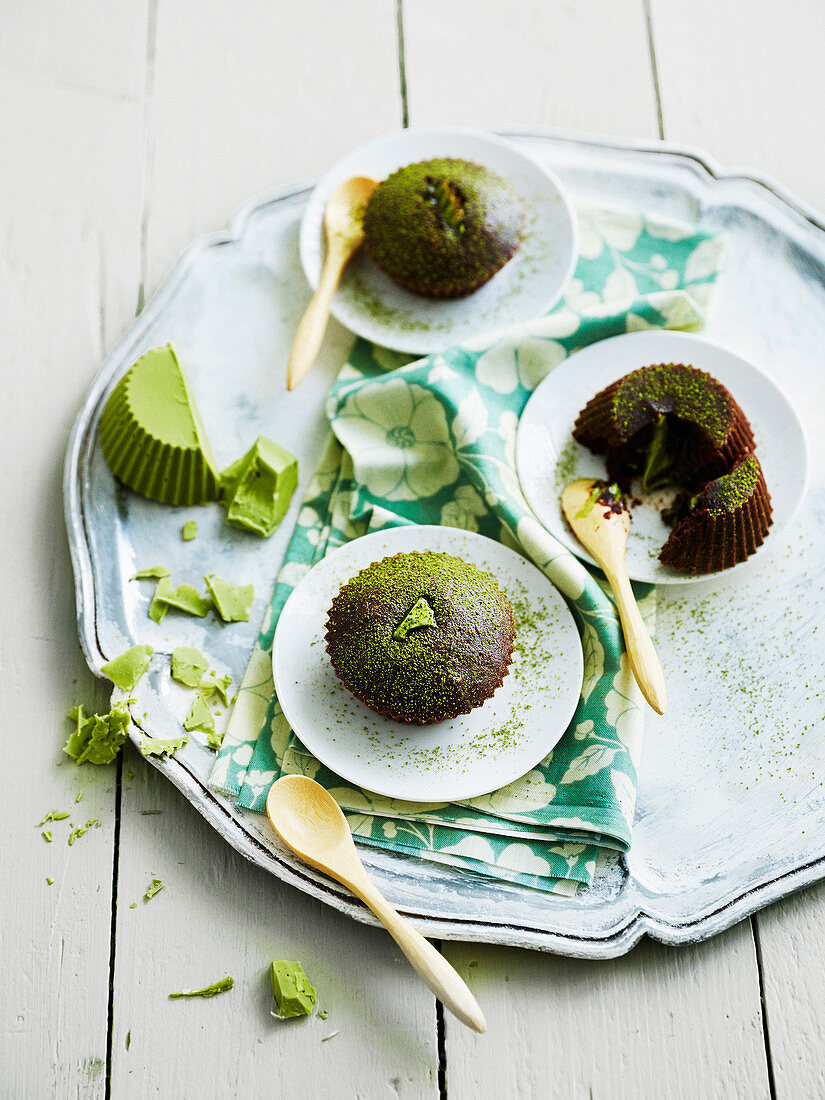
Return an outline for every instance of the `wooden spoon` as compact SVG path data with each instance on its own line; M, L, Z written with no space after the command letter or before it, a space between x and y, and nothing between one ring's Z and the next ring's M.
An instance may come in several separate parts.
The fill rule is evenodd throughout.
M625 558L631 515L625 506L617 512L597 500L594 505L590 497L594 489L603 483L589 479L574 481L564 489L561 500L564 513L575 535L604 571L616 599L630 663L636 680L646 700L657 713L664 714L666 705L666 692L662 667L640 613L629 580Z
M275 830L287 846L305 862L342 883L364 902L387 929L419 975L439 1000L462 1022L480 1034L486 1031L485 1019L472 993L448 961L402 917L386 901L367 874L357 853L348 824L339 806L325 789L313 780L298 774L281 778L272 785L267 798L267 813Z
M341 183L333 192L327 202L324 215L324 225L326 240L326 255L318 286L310 301L299 325L292 345L287 372L287 390L293 390L302 381L314 363L321 345L328 320L332 301L345 266L364 241L363 216L366 205L377 185L377 181L364 177L355 177Z

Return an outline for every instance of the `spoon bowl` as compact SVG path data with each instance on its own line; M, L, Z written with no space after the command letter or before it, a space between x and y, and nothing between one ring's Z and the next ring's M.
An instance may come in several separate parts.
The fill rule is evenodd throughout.
M590 479L581 479L571 483L563 490L561 499L563 512L574 534L601 567L615 596L629 659L635 678L646 700L659 715L664 714L666 703L664 676L659 659L638 608L628 575L625 557L631 519L629 510L618 492L601 481Z
M274 829L287 846L303 861L340 882L362 900L385 926L414 968L431 990L458 1019L480 1034L487 1030L484 1017L470 990L447 960L404 918L391 907L369 877L358 855L346 818L330 794L319 784L305 776L291 775L277 780L270 789L267 799L267 814Z
M366 206L377 185L376 181L367 177L354 177L343 182L334 190L327 202L324 215L324 226L326 241L326 255L318 286L309 303L296 332L290 355L287 372L287 390L293 390L306 375L317 357L329 317L331 304L343 271L350 258L361 246L364 240L363 217Z

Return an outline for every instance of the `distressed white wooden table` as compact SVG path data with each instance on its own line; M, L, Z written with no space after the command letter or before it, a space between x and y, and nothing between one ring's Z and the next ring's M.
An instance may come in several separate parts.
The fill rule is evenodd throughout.
M818 208L825 209L825 144L823 130L825 8L816 0L670 3L666 0L509 0L238 0L231 4L209 0L7 0L0 12L0 312L3 321L2 576L0 723L8 817L1 882L0 1097L293 1097L509 1098L816 1097L824 1095L825 885L794 896L701 946L676 950L648 942L614 963L590 963L498 948L445 944L444 951L468 979L487 1013L490 1033L481 1039L445 1018L384 933L351 922L248 865L217 837L184 800L128 747L121 766L103 769L59 767L65 709L79 699L102 708L107 690L86 671L76 639L72 581L61 516L60 469L69 426L100 363L192 238L225 225L236 207L255 192L317 174L355 144L404 124L539 125L698 145L727 164L770 172ZM301 958L318 986L329 1020L278 1026L270 1017L265 965L273 957ZM50 846L33 825L53 806L101 823L70 848L58 828ZM212 982L231 972L237 989L215 1000L168 1001L169 990ZM330 329L323 368L331 378L347 342L344 330ZM153 875L168 885L148 906L139 901Z

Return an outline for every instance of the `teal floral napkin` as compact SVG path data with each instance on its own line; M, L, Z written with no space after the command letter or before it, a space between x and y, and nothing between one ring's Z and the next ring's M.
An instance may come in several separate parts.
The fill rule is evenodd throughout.
M534 387L571 352L605 337L646 328L693 328L702 324L723 255L723 238L697 228L621 210L580 206L580 254L576 273L560 305L545 318L409 363L405 357L357 340L328 397L328 412L333 434L309 488L210 780L213 787L236 797L239 806L262 812L270 784L282 774L305 773L326 786L343 808L359 842L543 890L570 894L591 881L600 855L628 850L631 837L645 711L627 662L615 608L599 575L590 571L540 526L523 498L515 468L515 440L519 416ZM277 619L292 588L325 553L358 536L393 524L442 524L479 532L521 551L545 573L567 599L581 635L585 670L579 706L564 737L546 759L521 779L487 796L449 804L415 804L389 799L354 787L322 766L290 731L273 690L270 652ZM656 595L651 586L635 586L644 613L652 625Z

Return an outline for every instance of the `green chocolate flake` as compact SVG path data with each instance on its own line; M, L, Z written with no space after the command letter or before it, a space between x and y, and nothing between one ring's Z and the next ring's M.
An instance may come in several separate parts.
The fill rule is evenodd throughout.
M198 523L194 520L188 520L183 525L181 532L182 541L191 541L196 538L198 530Z
M228 688L232 681L232 675L227 673L223 676L218 676L214 669L210 669L204 676L200 685L200 693L207 699L211 699L215 694L219 697L224 706L229 706L228 695Z
M189 731L199 731L205 733L214 733L215 729L214 718L204 697L199 693L194 700L183 723L185 729Z
M146 902L150 900L160 892L166 885L159 879L153 878L143 897Z
M74 828L68 838L68 845L73 847L75 840L81 838L90 828L99 824L98 819L93 818L88 820L84 826Z
M54 884L54 880L50 877L46 877L46 880L47 884L52 885Z
M270 964L270 977L272 990L276 1005L276 1012L272 1014L279 1019L294 1018L311 1014L316 998L316 992L299 962L278 960Z
M116 702L108 714L87 716L82 705L72 707L67 716L75 725L75 729L69 737L63 751L75 759L78 764L86 762L101 765L111 763L117 756L126 740L129 721L129 715L124 702Z
M161 565L157 565L140 570L129 578L130 581L138 580L153 579L159 580L170 576L171 571L166 567Z
M175 751L184 747L188 744L190 738L186 735L176 738L164 739L160 739L144 735L141 740L139 748L142 755L146 756L153 755L157 756L174 754Z
M206 744L209 749L216 752L221 748L224 738L224 732L213 731L206 731Z
M197 990L180 991L169 993L169 999L180 998L198 997L209 998L232 989L234 985L234 979L230 976L229 976L213 984Z
M101 671L118 687L124 690L129 690L133 689L149 667L154 651L151 646L138 644L128 649L117 657L102 666Z
M196 688L201 684L204 674L209 667L209 661L201 652L194 647L188 646L179 646L173 650L171 658L171 674L174 679L187 687Z
M52 843L52 833L49 829L49 831L45 831L41 832L42 839L48 843Z
M204 617L212 606L211 600L200 595L194 587L188 584L182 584L174 588L169 577L159 579L148 613L155 622L160 623L171 607L197 617Z
M433 627L437 626L433 609L424 597L419 597L393 632L393 638L402 641L406 639L410 631L426 627Z
M252 603L254 599L254 585L236 585L217 577L212 574L205 576L206 585L213 602L220 616L224 622L249 622Z
M296 457L269 439L260 436L249 451L221 474L221 496L227 508L226 520L228 524L246 529L265 537L270 537L288 511L291 499L298 482L298 466Z
M137 902L134 902L130 904L130 909L134 909L137 908Z
M49 811L37 825L36 827L40 828L41 827L48 822L57 821L66 819L70 816L68 812L61 812L54 809Z

